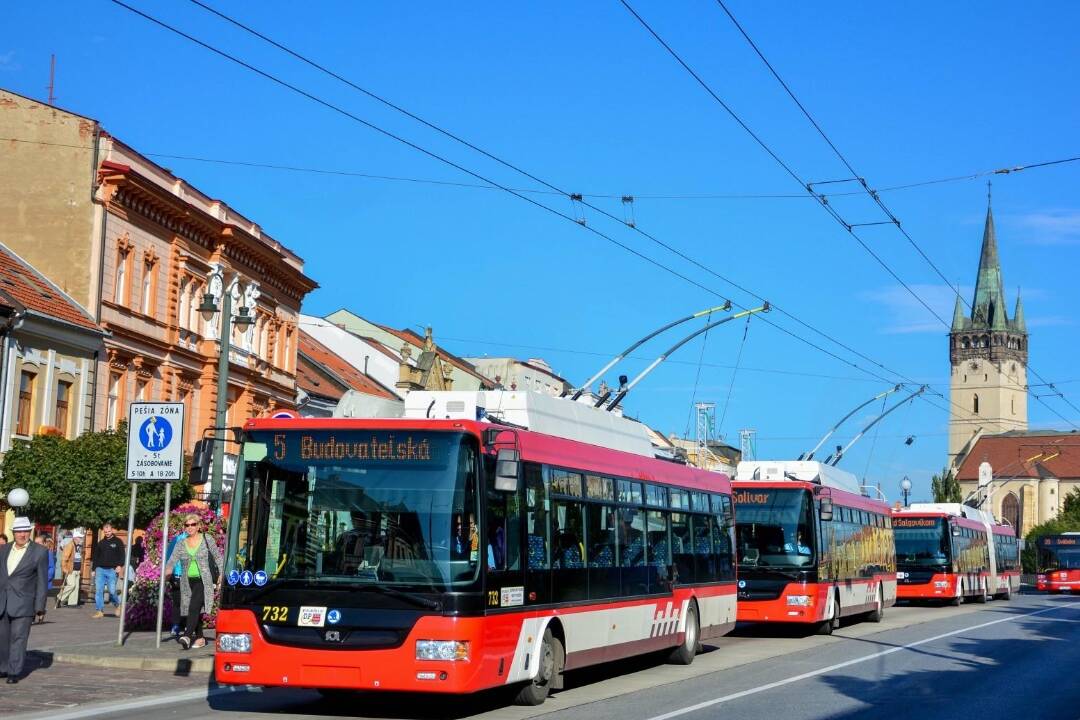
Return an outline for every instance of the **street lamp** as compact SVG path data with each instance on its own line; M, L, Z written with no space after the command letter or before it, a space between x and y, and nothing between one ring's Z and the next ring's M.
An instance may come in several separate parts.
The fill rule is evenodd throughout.
M29 494L24 488L14 488L8 493L7 498L8 505L13 508L20 508L26 506L29 502Z
M909 496L912 488L912 484L908 477L904 476L900 484L903 497L903 503L904 507L909 507Z
M198 310L206 322L211 322L218 311L217 298L220 297L222 302L217 387L217 398L214 428L214 440L210 500L212 507L219 508L223 478L224 444L226 426L229 362L231 347L231 334L234 326L244 332L253 322L249 307L243 306L239 308L236 317L232 316L233 291L239 287L239 279L236 275L226 288L222 270L219 265L214 265L208 279L208 292L204 294ZM244 299L252 301L257 297L257 291L249 287Z

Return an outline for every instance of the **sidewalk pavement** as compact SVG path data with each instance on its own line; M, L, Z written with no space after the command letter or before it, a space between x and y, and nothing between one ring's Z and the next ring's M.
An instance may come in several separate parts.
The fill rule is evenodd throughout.
M206 688L212 685L213 647L213 630L206 631L207 647L185 651L175 640L163 638L160 649L156 648L153 630L129 633L123 647L116 645L119 620L111 614L111 606L106 606L106 618L93 618L93 601L78 607L57 609L49 607L44 624L32 626L24 678L18 685L0 684L0 703L5 715L71 707L90 703L145 696L160 691Z

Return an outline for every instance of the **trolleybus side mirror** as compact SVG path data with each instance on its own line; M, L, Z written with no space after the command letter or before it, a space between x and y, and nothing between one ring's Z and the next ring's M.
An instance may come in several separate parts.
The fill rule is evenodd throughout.
M504 448L497 451L495 467L495 478L494 485L496 490L514 492L518 490L519 460L519 455L516 449Z
M819 514L820 521L832 521L834 509L833 506L833 501L827 497L822 497L820 501Z
M959 527L953 524L952 529L952 535L955 536L960 536L961 532Z

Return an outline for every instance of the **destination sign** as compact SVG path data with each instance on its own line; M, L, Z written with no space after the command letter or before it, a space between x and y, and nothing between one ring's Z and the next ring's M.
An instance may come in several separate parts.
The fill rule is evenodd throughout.
M1080 545L1080 538L1072 537L1044 537L1040 539L1040 544L1047 546L1075 546Z
M347 431L291 430L285 431L253 433L253 440L266 445L268 459L286 464L316 465L329 463L426 466L444 466L460 442L460 435L448 433L385 431Z
M935 518L900 518L894 517L892 522L893 528L929 528L938 526L939 520Z
M766 492L736 491L733 495L733 499L736 504L753 505L760 505L769 504L773 499L773 494Z

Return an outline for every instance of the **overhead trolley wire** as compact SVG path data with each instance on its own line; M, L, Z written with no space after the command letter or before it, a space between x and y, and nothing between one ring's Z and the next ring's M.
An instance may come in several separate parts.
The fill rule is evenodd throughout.
M668 53L727 113L759 146L783 168L785 172L810 194L817 197L812 188L812 184L805 181L766 143L658 33L626 0L619 0L623 6ZM952 327L876 253L853 231L854 225L848 223L827 201L824 196L820 196L820 204L894 280L898 282L903 288L947 329ZM835 150L854 177L873 198L873 193L843 157L811 117L813 123ZM891 221L907 235L894 216L884 206L878 197L874 199L889 217ZM961 410L966 411L939 391L934 389L933 393ZM1070 425L1077 426L1041 400L1038 400L1056 415ZM893 373L903 378L901 373ZM921 396L927 402L928 398Z
M194 4L280 49L292 56L435 131L536 182L583 205L620 224L631 229L717 278L762 302L766 299L732 281L643 230L635 223L631 226L622 218L583 200L580 193L570 193L461 137L411 112L274 40L246 25L212 8L199 0L189 0ZM719 297L724 296L637 252L588 226L583 217L571 217L522 196L511 189L490 181L452 162L402 139L406 144L469 174L587 228L613 243ZM128 6L120 0L109 0L143 16L159 25L191 39L198 44L254 70L260 74L355 119L372 128L377 127L280 80L200 41L196 40L166 24ZM773 304L772 308L851 353L892 374L902 376L862 353L848 346ZM790 331L767 318L763 321L794 338L824 353L861 371L874 375L883 382L892 382ZM378 127L380 132L396 139L400 138Z
M716 0L716 2L776 80L810 123L866 193L889 219L936 274L966 307L973 309L970 302L953 286L945 275L904 227L899 219L882 201L878 192L872 189L836 145L802 103L726 5L723 0ZM1076 412L1080 413L1080 409L1065 397L1063 393L1056 391L1057 395ZM1037 167L1070 162L1069 158L1030 166ZM1029 364L1027 369L1038 378L1044 380ZM999 173L1006 174L1015 170L1003 169ZM952 327L939 317L947 329ZM1063 420L1078 427L1060 415ZM1016 167L1016 172L1026 168ZM1037 394L1035 398L1042 402Z
M470 170L442 156L362 118L238 58L135 8L120 0L109 0L114 4L131 12L279 85L426 155L506 192L552 214L584 227L594 234L649 263L715 296L726 299L725 296L670 267L559 211L529 198L514 190ZM795 339L860 371L887 383L892 381L799 335L764 317L763 321ZM904 375L889 368L774 305L773 307L805 327L889 373L905 379L911 385L917 384ZM455 139L496 161L552 189L558 189L548 183L424 120L418 120L429 127ZM757 295L725 278L637 227L632 229L728 283L760 299ZM588 203L584 204L626 227L621 219ZM941 406L931 403L937 409L945 411Z

